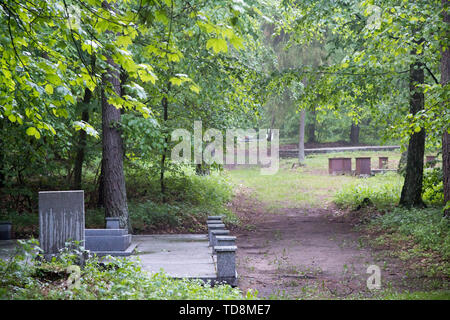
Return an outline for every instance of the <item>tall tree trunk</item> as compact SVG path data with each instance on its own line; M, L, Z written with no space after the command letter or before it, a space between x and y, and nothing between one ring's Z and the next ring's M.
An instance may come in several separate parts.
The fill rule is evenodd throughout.
M299 133L299 144L298 159L300 164L303 164L305 160L304 140L305 132L305 120L306 110L304 109L302 109L300 113Z
M0 189L1 189L5 186L4 163L5 156L4 154L5 150L3 140L3 136L4 132L3 128L4 124L4 118L0 118Z
M414 132L410 138L408 148L406 170L406 174L399 204L405 207L424 207L425 205L422 199L423 168L424 164L425 138L425 131L422 127L419 132ZM416 62L410 66L410 113L414 115L419 111L424 109L424 95L422 89L417 87L419 85L424 83L424 67L422 63Z
M317 142L316 133L315 135L316 127L316 122L317 122L315 106L312 111L309 113L311 120L308 125L307 127L308 139L307 141L310 143L314 143Z
M120 227L131 231L131 226L129 222L125 179L123 167L123 143L120 130L121 110L108 103L108 98L104 90L109 84L116 95L121 96L122 92L120 68L111 57L107 57L108 68L106 72L102 74L101 102L102 108L102 165L103 201L106 217L118 217ZM103 1L101 6L110 11L114 10L107 1ZM113 33L107 30L108 33Z
M119 127L121 118L121 110L108 103L108 99L103 88L110 84L117 95L121 95L120 73L117 66L110 57L108 60L110 67L109 71L101 76L103 85L102 92L102 142L103 168L102 173L103 177L103 201L105 209L105 215L108 217L120 217L120 228L130 229L126 193L125 179L123 168L123 143Z
M167 147L164 147L162 156L161 161L160 179L160 183L162 198L163 203L167 202L166 201L166 189L164 177L165 171L165 163L167 151ZM163 113L163 119L165 123L167 122L168 118L168 101L166 97L163 97L162 101ZM166 135L165 140L167 146L168 141L168 137ZM168 86L168 87L170 91L170 82Z
M98 186L98 198L97 207L100 208L104 207L104 167L104 163L103 159L101 159L99 180L98 181L99 185Z
M444 128L442 140L443 173L444 200L444 203L448 203L450 200L450 136L448 131L450 128ZM450 77L450 48L446 47L445 52L442 48L441 65L441 81L442 87L449 83ZM443 16L443 20L447 25L450 24L450 14L444 8L449 5L449 0L442 0ZM450 209L446 209L444 213L446 216L450 216ZM449 39L450 35L448 34L442 41L445 41L445 39ZM448 101L444 101L444 103L448 104Z
M86 143L87 137L86 131L80 130L79 136L79 140L77 148L77 153L75 161L74 172L74 178L73 189L81 189L82 175L82 170L85 154ZM89 112L88 105L90 102L92 95L92 91L86 87L82 104L82 108L83 108L81 117L82 121L89 122Z
M359 125L355 124L352 122L350 133L350 143L353 145L355 145L359 143L359 139L360 127Z
M270 142L272 138L272 130L274 126L275 122L275 113L274 108L272 108L271 123L271 125L268 131L267 141Z

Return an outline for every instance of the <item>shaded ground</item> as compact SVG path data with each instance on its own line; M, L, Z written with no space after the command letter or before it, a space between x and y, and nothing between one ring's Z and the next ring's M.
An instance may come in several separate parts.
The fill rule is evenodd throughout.
M344 298L371 297L375 294L367 289L367 280L370 275L366 272L369 265L380 266L382 290L386 290L393 286L397 289L417 288L417 284L400 269L396 266L395 259L388 260L378 260L376 252L364 247L359 239L359 234L354 231L351 223L340 217L341 213L335 209L279 209L279 214L267 213L263 204L252 198L249 189L243 188L237 195L233 203L233 209L240 217L244 226L232 231L237 237L237 268L240 279L239 287L244 290L251 288L259 291L259 296L267 298L293 299L298 298Z

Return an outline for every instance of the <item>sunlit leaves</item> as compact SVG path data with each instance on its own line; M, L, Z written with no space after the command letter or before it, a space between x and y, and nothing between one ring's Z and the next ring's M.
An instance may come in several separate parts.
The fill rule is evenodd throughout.
M78 132L78 130L82 130L86 131L87 134L96 138L99 138L99 134L98 133L91 125L84 121L75 121L73 122L73 126Z
M225 52L229 51L228 50L227 42L223 39L211 38L213 39L209 39L206 43L206 47L207 49L211 49L216 53Z
M41 136L38 130L34 127L30 127L26 130L26 134L30 136L34 136L37 139L39 139Z

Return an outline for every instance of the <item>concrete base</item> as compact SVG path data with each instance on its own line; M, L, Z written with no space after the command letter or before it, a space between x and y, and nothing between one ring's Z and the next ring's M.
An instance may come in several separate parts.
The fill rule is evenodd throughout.
M133 248L130 248L131 244L131 235L127 233L127 230L123 229L85 229L85 249L89 250L93 253L99 255L126 256L131 254Z
M141 264L144 270L154 273L160 272L162 270L171 277L178 279L199 279L203 281L208 282L212 285L224 283L227 283L233 286L237 286L237 277L219 278L217 274L217 259L212 253L212 248L209 247L208 236L204 234L177 234L173 235L143 235L133 236L133 241L138 244L136 252L133 256L139 258Z
M128 248L126 250L122 251L90 251L94 254L99 257L102 257L110 255L111 256L116 256L120 257L131 256L134 252L138 244L136 242L132 242Z

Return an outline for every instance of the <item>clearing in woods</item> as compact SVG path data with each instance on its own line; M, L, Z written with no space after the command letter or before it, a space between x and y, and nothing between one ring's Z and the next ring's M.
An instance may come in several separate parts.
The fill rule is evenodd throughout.
M368 266L377 264L381 269L381 292L394 288L411 289L412 282L407 280L403 270L395 266L395 258L389 261L378 259L376 252L363 245L359 233L354 230L354 224L332 202L332 197L343 184L353 181L358 178L349 176L328 176L328 157L351 157L355 168L355 156L372 156L372 168L376 168L379 156L389 156L389 168L396 168L400 157L400 152L360 152L349 154L308 155L306 166L292 169L295 159L281 161L279 173L271 176L260 175L257 168L246 166L236 167L229 171L233 181L237 186L232 208L242 221L241 226L233 231L237 236L237 269L240 279L239 286L244 290L251 288L258 289L260 297L281 299L312 298L341 298L374 297L374 293L367 289Z

